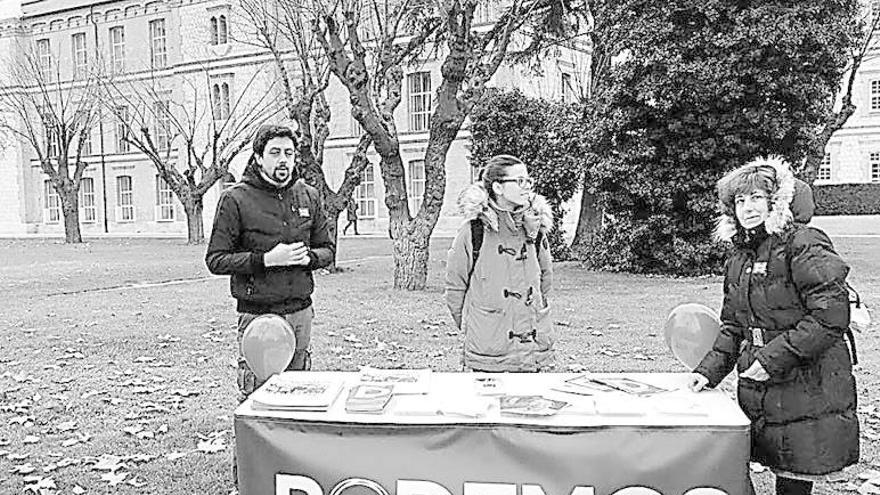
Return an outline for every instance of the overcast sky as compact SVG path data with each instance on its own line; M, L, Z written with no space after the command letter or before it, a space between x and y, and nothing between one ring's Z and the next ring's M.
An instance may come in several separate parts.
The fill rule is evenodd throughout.
M20 0L0 0L0 19L12 17L20 15L21 7L20 8L21 3Z

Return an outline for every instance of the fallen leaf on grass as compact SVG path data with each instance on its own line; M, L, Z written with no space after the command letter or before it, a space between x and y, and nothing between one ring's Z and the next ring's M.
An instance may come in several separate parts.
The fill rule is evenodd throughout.
M56 428L59 432L63 432L72 431L77 429L77 425L75 421L67 421L69 422L64 422L57 424Z
M32 492L42 495L46 493L52 493L48 490L56 490L56 485L52 477L30 476L24 478L25 487L24 485L25 493Z
M186 456L188 454L186 453L174 452L165 455L166 459L173 461L181 458Z
M40 441L38 437L33 435L28 435L23 438L22 443L25 444L32 444L39 443L39 440Z
M147 481L142 478L136 476L136 477L126 481L126 484L136 488L141 488L147 485Z
M75 495L84 495L86 492L86 490L78 485L77 485L72 489L72 493Z
M156 357L143 356L142 356L135 358L133 361L136 363L145 363L155 361Z
M25 459L29 457L30 456L29 452L24 454L8 454L7 459L11 461L20 461Z
M218 437L210 440L203 440L198 443L197 450L207 453L214 453L219 452L225 450L226 446L225 441L223 438Z
M97 458L91 458L86 461L95 463L92 467L93 470L97 470L114 472L117 470L128 467L122 462L122 458L118 456L108 454L104 454Z
M116 473L112 472L105 474L101 476L101 480L108 482L110 486L115 486L123 482L129 473L125 472Z
M35 471L37 469L30 463L25 463L25 464L13 466L10 470L11 473L18 474L29 474Z

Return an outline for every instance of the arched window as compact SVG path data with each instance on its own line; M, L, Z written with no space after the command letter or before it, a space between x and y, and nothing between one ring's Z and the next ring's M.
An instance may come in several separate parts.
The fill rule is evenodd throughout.
M221 101L221 114L224 119L228 119L230 115L230 93L229 84L224 82L221 86L220 103Z
M218 44L224 44L228 43L228 38L227 19L225 15L220 15L218 19L218 38Z
M214 120L222 120L221 113L221 104L220 106L221 94L220 85L216 83L212 85L212 114Z
M210 17L210 45L218 45L218 21L217 17Z

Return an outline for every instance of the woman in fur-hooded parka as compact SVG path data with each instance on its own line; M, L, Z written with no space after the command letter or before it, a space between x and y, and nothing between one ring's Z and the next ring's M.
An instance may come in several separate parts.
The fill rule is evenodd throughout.
M550 252L546 234L552 226L552 211L545 198L535 195L530 206L513 211L500 208L489 196L483 184L474 184L463 191L459 198L459 208L466 220L458 232L448 255L446 275L446 300L454 321L465 334L464 367L479 371L537 371L548 366L552 360L552 323L546 298L550 290L552 273ZM482 245L475 267L472 262L472 233L470 222L478 218L484 229ZM527 232L523 219L525 208L531 208L539 217L539 228L542 232L540 249L535 244L536 232Z
M781 477L810 480L810 475L830 474L859 461L859 427L856 411L856 388L849 349L844 337L849 323L848 291L845 281L849 268L835 251L829 238L822 231L805 225L812 215L813 206L810 188L793 177L790 167L779 159L757 160L727 175L717 184L722 212L716 230L717 238L733 243L734 251L726 263L720 336L695 371L708 379L708 386L716 386L735 366L739 373L762 368L766 373L756 379L738 378L738 401L752 423L752 460L772 468ZM745 230L735 213L735 198L755 193L741 189L757 180L771 185L765 193L770 206L764 223Z

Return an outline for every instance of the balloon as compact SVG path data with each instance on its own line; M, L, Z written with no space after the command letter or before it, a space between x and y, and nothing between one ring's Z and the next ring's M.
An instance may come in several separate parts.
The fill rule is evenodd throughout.
M247 363L260 382L264 381L274 374L284 371L293 357L296 345L296 338L292 327L285 319L280 316L272 314L265 314L257 317L248 324L244 331L241 342L241 351Z
M673 355L690 370L694 369L711 349L720 331L720 323L719 318L713 310L705 305L693 303L686 303L678 306L672 310L664 326L665 340Z

